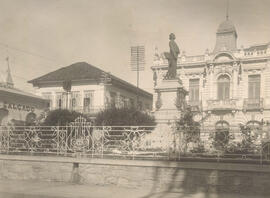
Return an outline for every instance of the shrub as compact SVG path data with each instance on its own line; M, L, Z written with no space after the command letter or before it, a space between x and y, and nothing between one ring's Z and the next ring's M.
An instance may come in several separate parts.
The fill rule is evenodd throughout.
M258 134L254 133L251 127L242 125L240 125L240 130L242 138L243 139L239 142L236 142L229 144L226 150L227 153L242 154L250 154L259 153L261 148L260 146L256 144L256 142L258 139Z
M187 108L185 112L183 113L180 119L181 120L176 121L176 124L178 128L178 130L182 131L184 134L185 140L187 143L194 142L198 142L200 138L200 126L199 122L194 121L193 116L194 116L190 108Z
M194 143L198 144L200 141L200 126L199 122L194 121L193 116L194 116L192 112L190 107L188 107L183 113L178 121L176 121L177 131L178 133L182 134L182 137L180 139L180 144L183 149L183 152L186 153L188 148L189 143ZM205 149L203 148L197 148L200 150Z
M109 109L106 109L98 113L96 117L96 121L95 123L96 125L115 126L138 126L136 125L145 126L152 126L156 124L155 121L154 117L146 113L137 110L133 108L113 108Z
M77 117L81 116L87 119L83 114L74 111L70 111L65 109L59 109L51 111L50 111L42 124L42 125L53 126L62 126L74 121Z

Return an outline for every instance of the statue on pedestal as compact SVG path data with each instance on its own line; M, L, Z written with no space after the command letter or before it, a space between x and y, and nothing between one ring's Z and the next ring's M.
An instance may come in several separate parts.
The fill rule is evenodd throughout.
M164 79L176 79L177 63L177 59L180 52L179 48L175 41L174 41L176 38L174 34L172 32L169 36L170 42L169 41L170 52L165 52L164 54L165 56L168 60L169 65L168 66L168 71L165 76Z

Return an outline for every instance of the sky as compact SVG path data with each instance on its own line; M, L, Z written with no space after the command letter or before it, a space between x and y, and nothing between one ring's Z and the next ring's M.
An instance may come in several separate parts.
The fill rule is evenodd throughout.
M181 51L185 51L187 55L199 55L204 53L206 49L213 50L215 43L216 32L219 24L226 19L227 0L0 0L0 67L6 67L6 57L9 56L11 70L15 87L30 92L34 91L33 87L27 81L73 63L83 61L100 68L136 85L136 72L130 70L130 47L136 45L145 45L145 70L140 73L139 87L153 93L153 84L151 67L156 46L160 54L168 49L169 35L172 31L176 36L176 41ZM242 46L247 47L254 44L270 42L270 0L230 0L228 13L236 28L238 35L238 47Z

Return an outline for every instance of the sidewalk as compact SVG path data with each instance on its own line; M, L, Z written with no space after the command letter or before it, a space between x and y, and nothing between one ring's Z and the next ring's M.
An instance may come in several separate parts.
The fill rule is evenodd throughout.
M178 192L172 192L150 193L151 189L141 189L127 188L112 186L79 185L67 183L49 182L22 181L21 181L2 180L0 183L0 198L108 198L172 198L265 198L270 196L239 195L225 194L220 195L212 194L199 193L193 194L186 194Z

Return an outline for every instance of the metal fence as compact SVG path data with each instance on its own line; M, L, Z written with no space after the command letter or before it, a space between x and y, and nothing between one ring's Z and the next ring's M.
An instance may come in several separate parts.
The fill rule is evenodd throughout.
M163 131L160 128L152 126L93 126L80 117L74 122L66 126L0 126L0 152L3 154L50 155L67 156L82 156L96 158L114 158L137 159L147 159L182 160L227 162L256 163L270 163L270 136L269 131L261 128L245 128L241 130L239 128L221 129L206 127L195 128L187 127L170 127Z
M23 126L10 127L10 126L1 127L0 136L0 152L8 154L20 154L43 155L75 156L102 157L117 157L134 158L139 151L142 156L144 150L140 148L139 143L145 135L151 132L152 128L150 127L141 127L133 126L135 127L115 126L95 126L85 125L83 126L58 126L54 127L46 126L29 126L31 127Z

